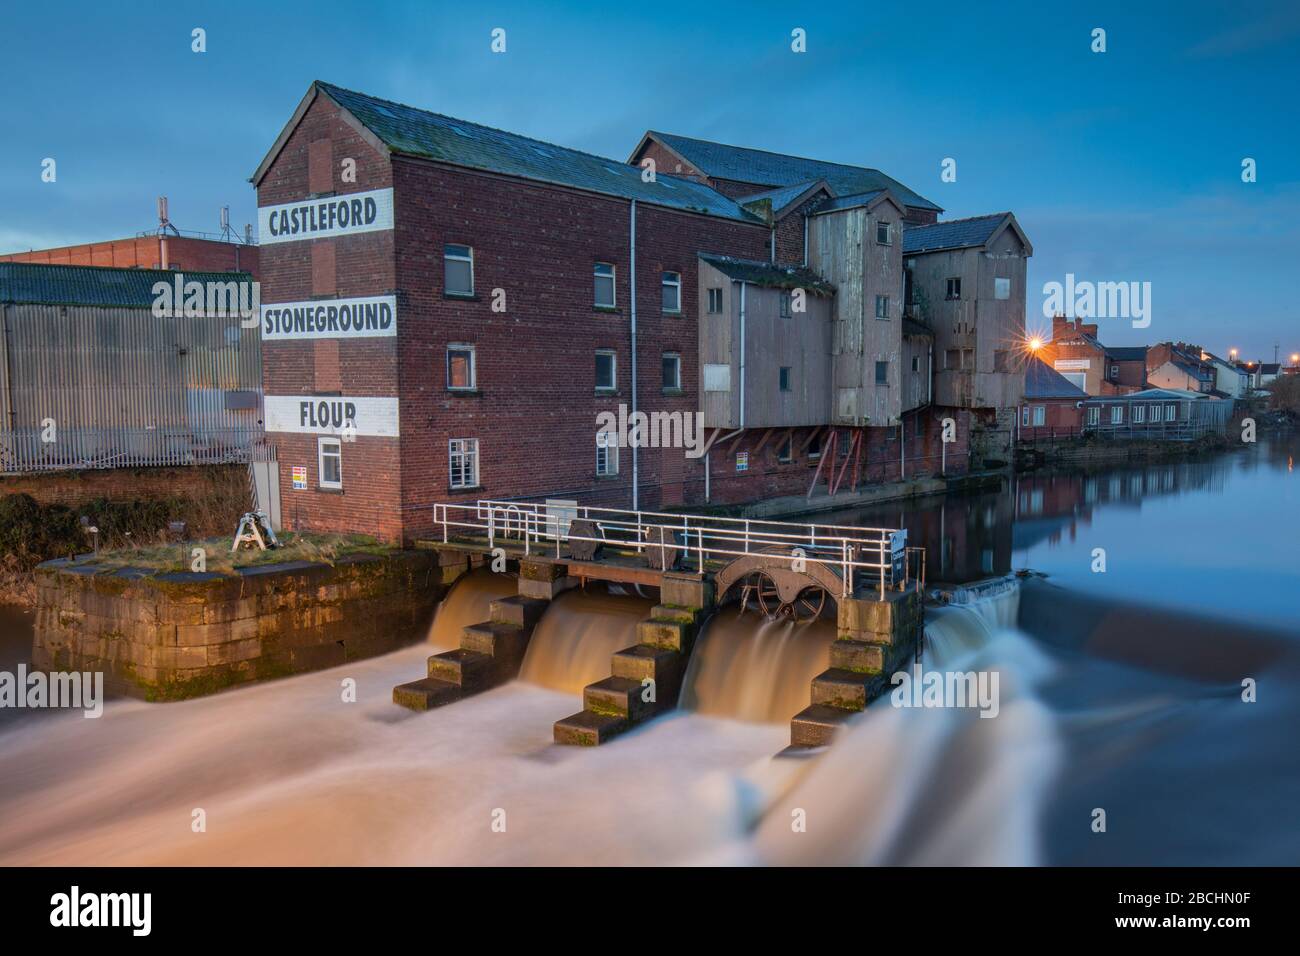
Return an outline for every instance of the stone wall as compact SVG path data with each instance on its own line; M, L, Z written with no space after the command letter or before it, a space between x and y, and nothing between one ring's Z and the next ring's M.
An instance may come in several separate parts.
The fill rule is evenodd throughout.
M46 670L102 670L110 689L151 700L172 700L204 695L236 684L325 668L384 653L423 637L449 577L433 552L399 552L389 555L359 555L340 558L334 565L297 562L246 568L229 575L210 573L157 573L135 568L108 569L66 560L46 562L37 568L37 613L33 665Z

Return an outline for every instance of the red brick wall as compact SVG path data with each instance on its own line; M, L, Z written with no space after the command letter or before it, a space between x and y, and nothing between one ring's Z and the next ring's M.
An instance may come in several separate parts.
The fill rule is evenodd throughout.
M401 474L398 439L360 436L342 445L343 491L319 489L318 435L272 433L280 464L282 520L289 529L346 531L375 534L393 541L403 536L399 506ZM262 250L262 302L304 301L321 295L356 296L392 293L396 288L392 231L266 245ZM346 194L391 186L392 172L386 155L374 149L327 98L316 98L258 188L259 207L304 199L311 193L310 156L316 150L317 170L330 169L332 192ZM398 396L396 337L263 343L264 392L269 395L304 395L339 391L349 396ZM292 467L307 467L308 490L292 489ZM340 181L343 159L356 160L356 183ZM399 295L398 330L413 319ZM333 144L329 151L317 144L326 139ZM400 428L408 425L403 407Z
M596 415L631 403L629 281L629 206L628 202L401 158L393 163L398 200L397 226L398 274L405 312L398 326L401 356L403 506L409 534L431 526L431 502L548 495L630 506L632 449L621 449L618 477L595 477ZM696 254L701 250L766 259L767 227L637 205L638 407L644 411L698 410ZM682 497L681 482L703 481L702 464L684 460L683 449L639 449L640 507L651 508ZM474 248L475 299L444 299L442 246L449 241ZM454 495L449 488L447 441L452 438L479 438L481 489ZM451 341L476 347L477 395L446 391L445 350ZM598 260L616 265L617 310L604 313L593 308L593 266ZM617 394L595 395L594 349L613 349L617 356ZM681 355L683 395L663 395L661 362L664 351ZM661 311L661 273L675 271L682 276L681 315ZM493 289L504 290L506 312L493 312Z
M1033 408L1040 405L1044 407L1045 422L1042 426L1020 424L1018 431L1019 440L1036 440L1080 434L1083 422L1083 409L1077 406L1082 399L1055 399L1031 400L1027 399L1021 407L1020 420L1023 424L1023 408L1030 408L1030 423L1033 421Z
M248 470L246 465L207 465L175 468L110 469L60 472L40 475L0 476L0 496L26 493L43 505L62 504L75 509L99 498L120 501L174 498L196 498L209 494L215 489L242 491L248 489ZM229 529L233 537L233 524Z
M160 252L158 236L121 239L89 244L1 255L0 260L46 264L96 266L124 268L160 268ZM259 247L186 237L170 236L167 240L167 256L172 267L183 270L220 272L237 270L250 272L255 278L259 278Z

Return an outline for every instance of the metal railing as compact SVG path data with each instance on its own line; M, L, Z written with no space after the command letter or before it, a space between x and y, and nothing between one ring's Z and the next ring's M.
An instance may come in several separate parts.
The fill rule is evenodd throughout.
M153 429L107 428L68 428L46 433L37 428L0 430L0 474L20 474L50 471L134 467L245 463L251 460L273 460L274 451L267 451L263 430L259 427L194 429L178 426Z
M469 537L485 539L489 549L499 541L517 541L526 555L561 556L561 542L584 542L627 549L642 555L649 550L664 572L670 569L669 552L677 549L702 575L709 563L757 554L788 563L797 571L801 562L819 561L839 572L842 596L850 595L863 580L883 590L904 584L908 578L908 555L924 549L908 549L906 530L663 513L540 502L481 500L474 503L435 503L433 517L445 543ZM574 521L589 522L590 534L575 533Z

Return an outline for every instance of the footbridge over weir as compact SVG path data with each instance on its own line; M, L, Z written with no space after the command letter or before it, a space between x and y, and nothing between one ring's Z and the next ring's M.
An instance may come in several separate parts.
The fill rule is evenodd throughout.
M597 745L676 704L694 641L717 606L732 599L764 615L805 620L834 615L838 634L831 647L830 667L812 681L810 706L792 718L791 747L826 746L840 725L885 690L889 673L919 648L923 627L924 549L908 547L906 530L609 509L554 501L538 502L481 500L474 503L434 505L435 535L416 544L435 551L447 585L471 568L486 564L518 570L518 594L491 602L490 620L465 627L459 649L430 656L425 677L394 687L394 702L419 711L441 706L515 678L534 629L549 602L565 590L595 580L658 590L659 601L637 628L638 643L613 654L610 677L585 687L582 711L556 722L553 737L559 744Z

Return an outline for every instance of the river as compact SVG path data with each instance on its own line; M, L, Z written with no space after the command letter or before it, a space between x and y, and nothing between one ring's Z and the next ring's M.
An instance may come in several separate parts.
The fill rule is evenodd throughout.
M576 691L597 659L627 636L644 603L633 595L573 594L546 613L517 682L428 714L410 714L390 704L391 687L422 672L424 657L481 616L500 579L466 578L449 594L426 644L340 668L175 704L111 701L98 721L64 713L0 723L0 863L311 864L671 863L1166 864L1294 863L1300 856L1300 753L1292 739L1300 720L1300 647L1292 602L1300 586L1294 437L1202 460L1017 477L1001 492L927 499L837 515L844 520L903 525L929 552L929 581L952 587L1022 569L1038 572L985 598L928 611L925 667L999 674L999 715L986 721L971 709L894 708L884 698L855 720L834 747L814 759L773 759L788 741L788 718L807 701L807 679L822 666L832 629L751 622L723 609L700 638L681 709L592 751L551 745L551 723L581 707ZM23 618L4 617L4 668L21 655ZM342 700L344 677L357 680L357 703ZM207 827L196 833L191 822L201 808Z

